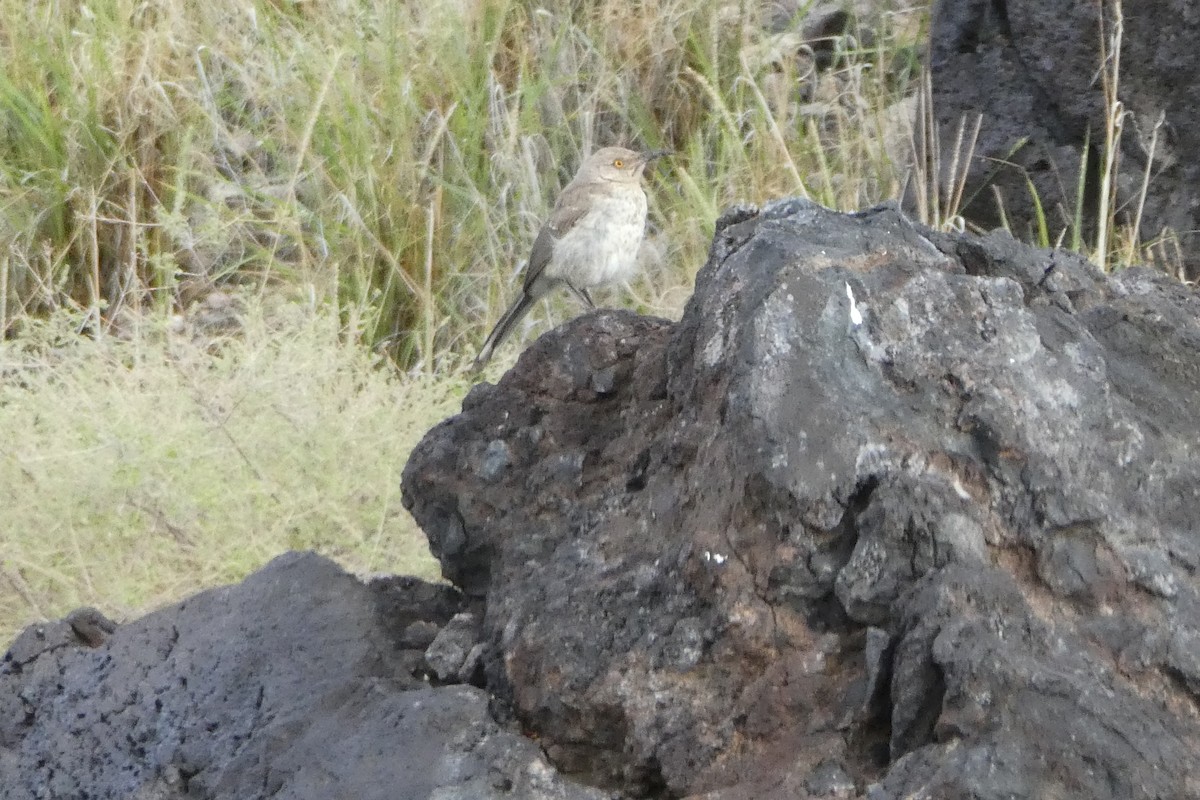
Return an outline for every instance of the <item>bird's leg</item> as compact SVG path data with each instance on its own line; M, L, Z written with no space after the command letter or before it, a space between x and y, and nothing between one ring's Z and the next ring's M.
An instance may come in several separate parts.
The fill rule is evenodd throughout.
M576 286L569 281L565 281L567 286L585 305L589 309L593 310L596 308L595 304L586 289L576 287Z

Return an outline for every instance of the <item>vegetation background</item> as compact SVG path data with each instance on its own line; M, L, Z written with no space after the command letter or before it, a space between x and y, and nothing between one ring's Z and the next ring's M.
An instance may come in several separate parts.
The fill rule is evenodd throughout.
M437 568L399 501L399 472L425 429L452 413L471 382L464 366L521 281L519 268L551 201L587 152L609 142L677 151L650 177L651 219L641 279L608 301L677 318L704 259L715 219L727 204L801 194L835 208L856 209L915 190L927 223L954 224L953 191L940 194L912 165L927 9L919 4L880 2L878 15L823 36L812 2L441 0L407 4L388 0L0 0L0 643L28 623L90 604L121 620L211 585L238 579L287 548L316 548L360 573L399 572L435 577ZM579 311L567 297L547 302L527 320L519 341ZM494 360L491 378L513 362L520 341Z

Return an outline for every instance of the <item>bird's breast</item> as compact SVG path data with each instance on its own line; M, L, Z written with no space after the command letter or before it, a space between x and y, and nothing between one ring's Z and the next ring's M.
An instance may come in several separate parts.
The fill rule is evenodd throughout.
M640 186L630 186L617 191L598 192L593 196L590 210L580 217L571 228L555 242L553 254L546 270L546 276L568 281L580 289L630 280L636 271L636 259L644 233L647 211L646 196Z

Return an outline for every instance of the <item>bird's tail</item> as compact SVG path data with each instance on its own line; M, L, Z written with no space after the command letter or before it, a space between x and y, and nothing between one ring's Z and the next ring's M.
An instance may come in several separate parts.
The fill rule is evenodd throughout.
M523 291L519 298L512 304L498 322L485 341L472 366L473 371L478 372L488 363L494 351L507 337L518 322L523 318L535 301L531 293Z

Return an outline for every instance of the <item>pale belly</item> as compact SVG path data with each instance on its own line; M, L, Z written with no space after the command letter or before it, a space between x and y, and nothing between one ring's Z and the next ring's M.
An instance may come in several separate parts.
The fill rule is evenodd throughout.
M631 193L620 201L615 198L608 198L595 204L593 211L576 222L570 231L555 243L553 256L545 271L547 277L568 281L579 289L629 281L636 272L637 256L644 233L646 217L646 197L639 187L636 194Z

